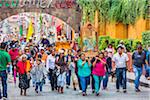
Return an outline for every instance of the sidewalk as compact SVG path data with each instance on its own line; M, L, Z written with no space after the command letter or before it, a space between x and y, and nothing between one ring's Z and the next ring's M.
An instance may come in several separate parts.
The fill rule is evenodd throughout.
M140 79L140 85L147 87L149 87L150 89L150 80L147 80L143 74ZM134 82L135 76L133 72L127 72L127 79L132 82Z

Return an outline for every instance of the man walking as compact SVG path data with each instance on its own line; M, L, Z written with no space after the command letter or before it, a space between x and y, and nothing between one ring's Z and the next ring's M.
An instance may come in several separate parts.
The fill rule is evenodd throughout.
M4 100L6 100L7 96L7 65L9 65L11 63L11 59L9 54L5 51L6 44L5 43L1 43L0 48L0 77L2 81L3 96ZM0 93L0 95L0 100L2 97Z
M126 86L127 88L126 83L127 83L126 74L127 62L128 64L129 59L127 55L127 54L124 53L124 48L121 46L118 47L118 52L113 56L112 61L114 66L116 66L116 78L117 76L116 84L116 88L118 93L119 91L119 89L122 81L123 92L126 93Z
M144 67L144 65L146 61L146 55L143 49L142 50L142 45L138 45L137 48L137 50L133 53L132 57L133 61L133 70L135 74L135 83L134 81L135 85L135 90L136 92L140 92L139 86L140 82L140 78L142 74Z

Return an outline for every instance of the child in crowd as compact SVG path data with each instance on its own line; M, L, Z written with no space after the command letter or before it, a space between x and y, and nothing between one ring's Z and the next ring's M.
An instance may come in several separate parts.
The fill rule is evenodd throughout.
M78 84L78 79L75 72L76 66L75 65L75 61L72 57L72 61L69 65L69 67L71 70L72 79L74 91L75 89L75 92Z
M32 71L31 69L31 74L34 75L35 75L35 81L36 87L35 90L37 94L38 92L38 88L40 88L40 92L42 92L42 88L44 83L45 77L47 73L46 74L46 69L44 65L41 60L42 59L37 59L35 66L36 67L33 67Z

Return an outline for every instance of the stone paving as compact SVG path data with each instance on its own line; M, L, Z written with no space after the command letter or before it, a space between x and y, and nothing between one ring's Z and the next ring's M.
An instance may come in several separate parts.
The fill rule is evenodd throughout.
M121 88L121 92L117 93L115 87L115 83L110 82L108 86L108 90L101 90L101 96L97 97L93 94L91 93L91 89L92 88L88 87L88 96L84 97L77 91L73 91L73 89L72 88L68 89L65 89L64 94L58 94L56 91L54 92L51 91L50 86L47 82L46 84L43 88L43 92L38 94L36 94L33 87L29 88L27 92L27 96L20 96L20 92L19 88L12 83L9 83L8 86L8 91L9 95L8 100L150 100L150 88L142 87L140 87L140 88L142 92L138 93L137 94L134 90L134 85L132 83L128 83L127 86L128 87L127 92L126 94L123 93Z

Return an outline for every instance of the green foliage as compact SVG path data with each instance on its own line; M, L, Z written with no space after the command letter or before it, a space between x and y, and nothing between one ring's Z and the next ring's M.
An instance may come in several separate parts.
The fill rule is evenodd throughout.
M81 47L81 38L79 36L78 38L74 40L78 43L79 47Z
M135 41L132 41L132 50L134 50L138 47L136 46L141 43L141 42L137 40L133 40Z
M148 46L146 45L150 45L150 31L145 31L147 32L143 32L142 35L142 39L143 45Z
M112 5L109 11L109 20L115 22L121 22L125 24L134 24L136 20L140 17L144 15L146 3L146 0L112 0Z
M148 9L148 0L77 0L77 3L82 7L83 13L83 22L86 22L88 17L89 19L90 23L91 22L95 21L94 20L95 11L98 10L99 12L99 21L102 22L110 21L111 22L122 22L124 24L134 24L139 17L145 17Z
M107 39L108 40L110 40L110 37L108 36L102 36L100 37L99 38L99 43L98 41L99 45L99 50L104 50L108 45Z
M120 41L121 41L121 39L117 39L111 38L108 36L101 36L103 37L99 37L99 50L103 50L107 48L108 46L108 44L112 44L115 50L116 49L117 49L118 46ZM140 41L138 40L132 40L124 39L126 40L122 40L124 41L124 45L125 45L127 50L132 52L133 51L136 49L138 43L139 45Z

